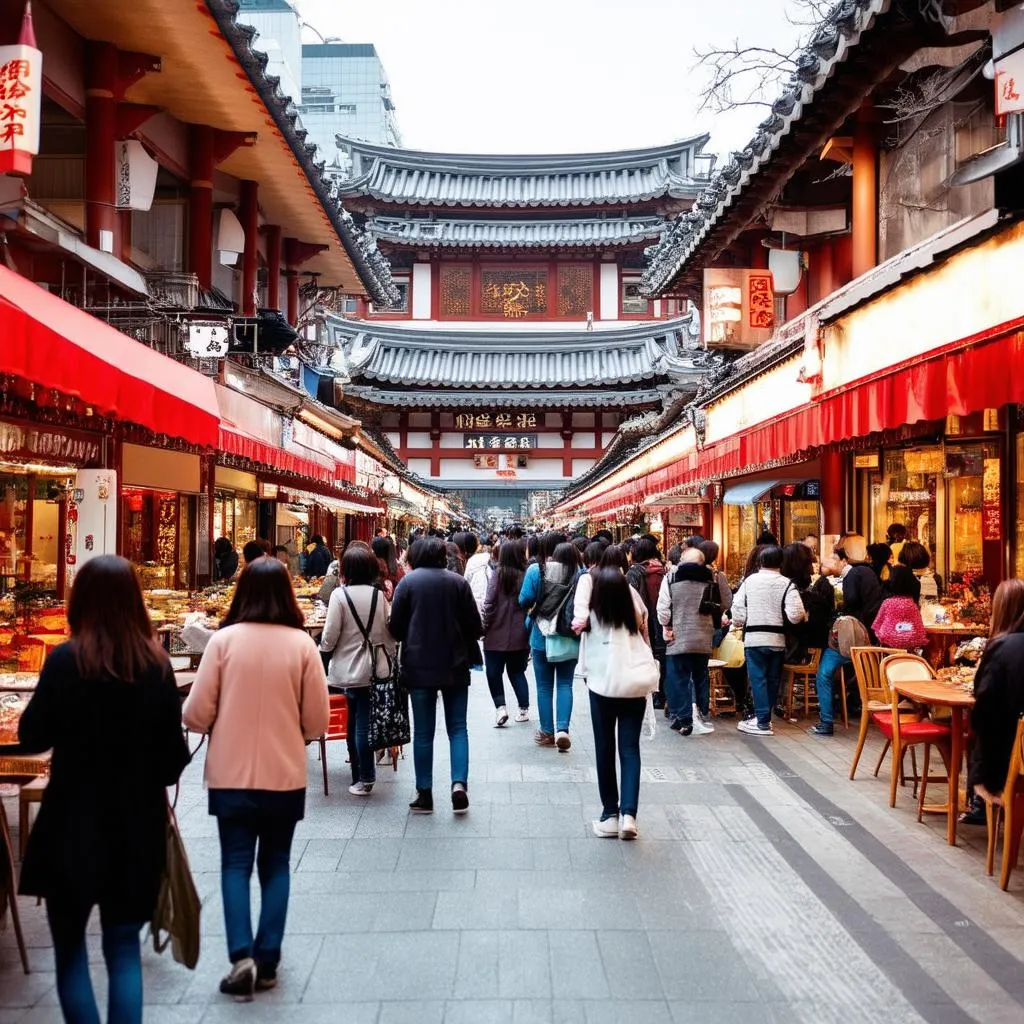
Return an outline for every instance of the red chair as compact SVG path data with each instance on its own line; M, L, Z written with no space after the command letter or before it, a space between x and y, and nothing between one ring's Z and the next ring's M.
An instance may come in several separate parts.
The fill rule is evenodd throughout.
M952 732L949 725L934 722L922 716L917 721L908 721L899 705L902 699L893 688L901 682L933 680L936 676L930 664L922 658L909 654L898 654L885 658L881 665L881 672L890 688L892 703L890 712L874 712L872 718L892 745L892 769L890 785L890 806L894 808L899 778L899 770L906 749L924 743L924 755L918 799L918 821L922 820L928 782L948 781L952 755ZM930 751L933 746L939 751L947 771L947 778L928 778Z
M331 694L329 698L330 713L328 726L326 732L319 738L320 754L322 765L324 792L325 796L329 796L328 785L328 773L326 751L326 743L332 740L347 740L348 707L347 698L343 695Z

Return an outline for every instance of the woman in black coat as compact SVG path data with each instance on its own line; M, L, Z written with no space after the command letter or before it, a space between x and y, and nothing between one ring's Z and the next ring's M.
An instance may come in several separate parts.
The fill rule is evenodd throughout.
M483 632L480 616L469 583L461 576L448 570L446 543L438 538L425 538L413 543L408 560L414 569L401 580L395 591L389 623L390 634L401 643L402 683L410 691L414 730L413 747L417 794L409 809L414 813L433 812L432 780L433 756L438 692L442 699L450 746L453 811L462 814L468 809L468 734L466 722L471 665L481 662L478 642Z
M84 564L76 575L67 610L72 640L54 649L45 662L36 692L19 722L20 748L29 754L52 750L51 775L35 825L29 837L20 883L21 894L44 897L54 946L57 990L66 1021L99 1020L89 972L85 933L92 907L99 906L104 957L109 975L109 1019L141 1022L143 1001L139 932L152 918L166 861L166 787L175 784L190 757L181 727L180 702L169 661L154 637L132 564L114 555L102 555Z

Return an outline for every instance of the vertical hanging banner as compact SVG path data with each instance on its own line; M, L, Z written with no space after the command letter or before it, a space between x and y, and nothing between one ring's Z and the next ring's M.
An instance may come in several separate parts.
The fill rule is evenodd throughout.
M702 322L704 326L704 342L709 347L748 350L771 338L774 327L774 297L772 273L768 270L729 268L705 269L703 283L704 298Z
M31 175L33 155L38 155L42 96L42 53L36 48L30 3L26 3L25 11L18 42L13 45L0 46L0 173L10 173L26 176Z

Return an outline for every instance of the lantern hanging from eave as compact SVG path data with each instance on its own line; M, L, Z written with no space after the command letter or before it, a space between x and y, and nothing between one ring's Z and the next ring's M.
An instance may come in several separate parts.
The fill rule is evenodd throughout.
M31 175L33 155L38 155L42 96L42 55L36 46L30 3L27 1L17 44L0 46L0 173L10 173L26 176Z

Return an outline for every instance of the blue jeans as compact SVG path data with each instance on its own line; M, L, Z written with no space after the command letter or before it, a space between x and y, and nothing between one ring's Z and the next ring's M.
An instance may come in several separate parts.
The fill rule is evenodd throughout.
M239 793L232 808L217 817L221 850L222 894L229 958L232 963L251 956L260 964L276 965L280 959L286 920L290 887L290 852L297 819L294 814L282 811L280 798L283 794L254 790ZM255 941L253 936L250 906L250 882L255 861L261 892L261 906Z
M526 710L529 706L529 697L528 684L525 671L529 660L529 649L520 651L485 651L484 656L488 686L496 709L506 705L503 674L507 671L519 708Z
M607 698L590 690L590 706L594 734L599 793L603 807L602 820L621 814L636 816L637 812L641 771L640 738L646 705L645 698ZM621 768L621 799L616 770L616 724L618 728L617 744L619 764Z
M686 725L692 725L692 707L695 703L703 716L709 713L709 685L708 668L709 654L669 654L666 687L668 702L669 718L681 720Z
M347 733L347 743L353 782L374 783L376 778L374 753L370 746L369 733L370 726L371 694L370 687L348 688L346 693L349 715Z
M772 711L776 704L778 698L785 655L784 651L766 647L746 647L745 652L746 665L753 700L755 715L760 726L770 726Z
M432 790L433 759L438 691L444 707L445 723L449 740L452 784L459 783L468 786L469 752L467 722L468 686L451 686L438 689L413 688L410 692L414 731L413 744L414 764L417 790Z
M828 725L833 724L833 682L836 671L843 666L852 664L852 659L845 657L837 650L828 647L823 651L820 661L815 682L819 707L819 715L822 723Z
M540 731L551 735L557 732L568 732L573 708L573 679L577 661L549 662L543 650L533 648L533 653L539 723Z
M90 976L86 940L86 926L92 908L65 905L59 900L47 899L46 910L54 947L57 992L64 1019L71 1024L100 1024L100 1017ZM102 947L109 980L107 1024L141 1024L143 1017L143 989L140 946L141 923L110 923L101 905Z

